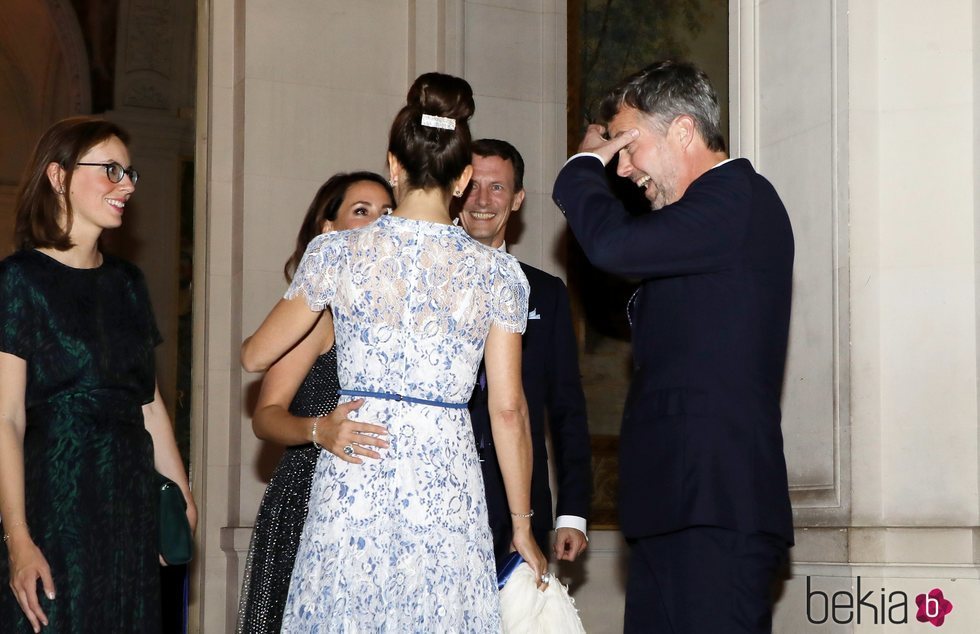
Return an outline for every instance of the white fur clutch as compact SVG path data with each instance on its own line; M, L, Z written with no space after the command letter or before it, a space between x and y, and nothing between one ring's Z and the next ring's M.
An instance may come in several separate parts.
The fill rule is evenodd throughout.
M567 588L552 575L548 575L548 586L543 592L537 589L535 574L528 564L522 563L511 572L499 594L501 609L503 630L504 634L586 634L574 604L574 600L568 595Z

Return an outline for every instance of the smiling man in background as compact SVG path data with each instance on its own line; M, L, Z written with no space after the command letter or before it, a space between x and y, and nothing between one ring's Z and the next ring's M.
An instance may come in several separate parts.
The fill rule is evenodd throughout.
M591 451L582 386L567 291L561 280L522 262L521 266L529 282L530 290L528 323L523 338L522 377L529 410L533 449L532 502L532 531L543 552L548 553L548 533L555 527L554 552L556 559L573 561L587 546L586 527L591 495ZM523 184L524 162L516 148L503 140L481 139L473 143L473 175L460 215L461 224L470 236L489 247L503 249L508 219L522 207L525 196ZM475 436L483 468L489 515L498 566L510 549L511 537L510 514L492 440L487 405L486 382L482 367L470 406ZM552 496L550 491L545 426L546 413L553 447L557 476L557 521L552 523Z

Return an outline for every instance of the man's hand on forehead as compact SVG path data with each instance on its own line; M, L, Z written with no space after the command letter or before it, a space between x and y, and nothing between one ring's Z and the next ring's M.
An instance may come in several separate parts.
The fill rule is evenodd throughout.
M623 131L610 137L608 128L598 124L591 124L587 129L579 148L579 152L587 152L596 154L606 166L618 152L638 136L638 130L634 129Z

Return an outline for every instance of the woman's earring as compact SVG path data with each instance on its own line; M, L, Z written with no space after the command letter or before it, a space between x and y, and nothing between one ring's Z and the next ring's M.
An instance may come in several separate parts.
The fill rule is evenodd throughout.
M459 198L462 196L462 191L458 189L457 189L453 192L453 196Z

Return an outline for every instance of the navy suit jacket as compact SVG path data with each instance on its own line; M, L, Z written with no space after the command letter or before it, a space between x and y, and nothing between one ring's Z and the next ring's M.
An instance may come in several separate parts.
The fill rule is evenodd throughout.
M637 539L701 524L774 534L792 544L793 530L780 421L780 404L789 326L794 242L788 215L774 188L743 158L712 168L692 183L679 201L654 212L632 217L610 190L603 165L596 157L582 156L569 161L556 179L553 196L590 261L605 272L643 279L628 308L632 322L633 373L622 424L620 444L620 521L624 536Z
M583 392L567 291L561 280L540 270L520 263L530 285L529 317L522 341L522 379L529 410L533 455L531 502L534 513L532 531L543 552L548 553L548 532L553 528L551 491L549 481L545 420L550 430L557 473L557 515L575 515L588 519L591 494L591 450ZM512 538L510 512L492 439L482 367L470 406L475 437L481 458L497 563L508 553Z

